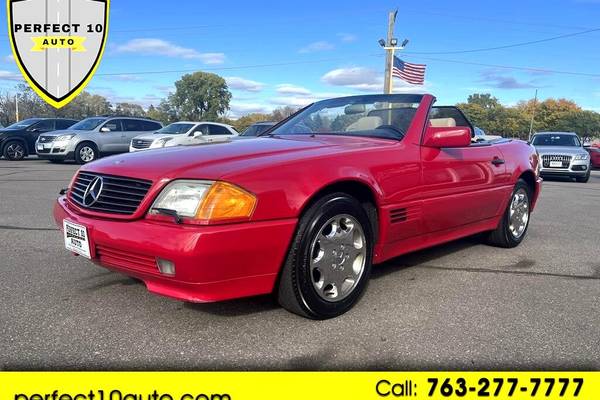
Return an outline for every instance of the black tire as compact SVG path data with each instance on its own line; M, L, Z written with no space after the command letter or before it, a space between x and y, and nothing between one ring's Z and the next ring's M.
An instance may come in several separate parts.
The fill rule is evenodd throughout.
M523 180L519 178L511 194L511 196L501 220L497 228L489 233L487 240L488 244L499 247L508 248L512 248L518 246L526 236L530 220L530 216L532 193L531 187ZM524 193L520 191L524 191L527 196L527 220L524 229L520 235L515 235L510 228L511 224L511 205L517 192Z
M3 149L2 154L6 160L13 161L19 161L25 158L27 151L25 145L21 141L17 140L10 140L4 145Z
M301 217L280 276L278 291L278 299L281 306L294 313L313 319L325 319L338 316L346 312L359 300L367 285L371 270L373 247L373 234L371 224L365 210L356 199L344 193L334 193L325 196L314 203ZM360 252L365 248L364 255L360 255L364 261L362 271L349 289L345 295L341 288L339 300L331 299L327 300L323 298L326 291L326 287L321 290L321 294L317 293L315 271L311 271L311 263L314 242L325 225L330 221L340 217L349 216L360 226L348 227L341 226L339 231L343 236L343 230L358 233L362 232L364 236L363 246L358 250L351 250ZM349 259L346 253L340 257L341 272L348 266L348 273L353 266L343 264ZM335 269L326 262L324 266Z
M98 159L99 153L97 147L93 143L89 142L85 142L78 144L75 150L75 159L78 164L85 164L94 161ZM88 149L91 151L91 158L85 157L82 153L82 151L86 150L86 154Z
M586 183L588 182L590 178L591 172L589 169L587 173L585 176L581 177L579 176L575 177L576 181L577 182L582 183Z

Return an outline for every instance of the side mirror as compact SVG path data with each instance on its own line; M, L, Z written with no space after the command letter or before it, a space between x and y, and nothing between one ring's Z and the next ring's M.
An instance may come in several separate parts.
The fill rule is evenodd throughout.
M110 129L106 127L102 127L100 130L100 132L108 132L112 131Z
M192 133L192 135L194 138L198 138L198 137L202 136L203 132L202 134L202 131L196 131Z
M467 127L438 127L428 126L426 129L425 136L423 142L423 146L437 148L468 147L471 143L471 130Z

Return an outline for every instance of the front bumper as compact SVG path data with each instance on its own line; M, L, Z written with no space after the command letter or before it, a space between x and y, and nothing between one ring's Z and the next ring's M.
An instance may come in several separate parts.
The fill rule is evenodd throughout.
M590 163L589 159L587 160L575 160L571 161L568 168L558 168L540 167L540 176L569 176L573 177L578 176L586 176L589 172L590 167Z
M143 280L150 292L189 302L212 302L248 296L270 293L274 288L280 268L284 260L297 220L292 219L211 226L189 226L148 220L120 221L92 218L74 213L68 206L66 199L63 195L56 202L54 208L54 220L62 230L64 218L86 226L90 242L92 261L103 266ZM160 273L156 264L156 257L174 262L176 270L175 276L167 276Z
M74 147L70 141L64 142L52 142L40 143L38 140L35 144L36 153L40 159L59 160L74 160Z

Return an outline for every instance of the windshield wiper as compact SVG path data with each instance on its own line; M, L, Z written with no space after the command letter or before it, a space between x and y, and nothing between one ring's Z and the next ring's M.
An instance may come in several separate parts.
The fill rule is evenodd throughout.
M173 217L175 221L178 225L182 223L182 219L181 217L176 210L164 208L153 208L152 210L157 212L161 214Z

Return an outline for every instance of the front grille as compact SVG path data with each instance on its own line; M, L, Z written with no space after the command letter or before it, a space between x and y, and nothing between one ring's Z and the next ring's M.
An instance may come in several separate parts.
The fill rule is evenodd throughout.
M38 141L41 143L49 143L54 141L57 137L58 136L39 136Z
M80 172L71 188L69 198L77 205L85 209L101 212L130 215L135 212L146 195L152 184L152 181L85 172ZM84 198L87 189L97 177L101 177L101 190L99 183L93 192L96 197L96 202L92 201L94 196Z
M150 147L153 142L153 140L147 139L149 140L143 139L133 139L132 142L132 147L136 149L146 149Z
M125 251L112 247L101 245L96 245L95 249L97 257L101 263L106 265L144 272L159 273L154 257L138 253L133 253L129 251Z
M546 168L569 168L571 159L571 156L567 155L546 155L548 154L540 156L542 157L543 167ZM558 161L562 162L561 167L550 167L550 162L552 161Z
M47 148L49 149L37 149L36 152L41 154L46 153L50 153L51 149Z

